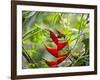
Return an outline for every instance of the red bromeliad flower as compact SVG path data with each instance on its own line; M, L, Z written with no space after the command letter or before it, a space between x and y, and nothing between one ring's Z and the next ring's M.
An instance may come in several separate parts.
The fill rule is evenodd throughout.
M57 67L57 65L63 61L68 57L69 53L65 54L61 54L57 52L62 49L67 45L68 45L68 42L64 41L59 41L57 36L54 32L50 31L50 37L56 45L57 47L56 48L48 47L45 45L46 48L48 52L57 58L57 60L53 61L49 61L45 60L46 64L51 67Z

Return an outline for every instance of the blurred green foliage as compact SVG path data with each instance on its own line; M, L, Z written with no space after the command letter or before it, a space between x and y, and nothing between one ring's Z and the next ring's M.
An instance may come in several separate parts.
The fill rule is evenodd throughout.
M48 67L47 65L42 58L46 58L48 60L54 60L55 58L46 51L44 47L44 44L46 44L49 38L50 38L48 29L49 30L57 30L63 34L65 35L65 40L68 41L69 44L68 49L71 50L70 57L70 64L74 66L87 66L89 65L89 14L87 13L70 13L52 12L41 12L35 11L37 12L31 11L22 11L22 43L24 48L26 49L27 53L33 61L32 63L24 62L25 61L23 58L23 66L28 65L26 68L38 68ZM69 62L66 62L64 66L70 66L66 64ZM80 55L82 55L82 58L80 58ZM73 62L76 60L78 62ZM88 56L88 57L84 57L84 56ZM77 60L78 59L80 60Z

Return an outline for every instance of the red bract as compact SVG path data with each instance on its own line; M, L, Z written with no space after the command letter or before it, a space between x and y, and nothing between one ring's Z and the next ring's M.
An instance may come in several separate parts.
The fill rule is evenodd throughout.
M45 46L48 52L51 52L49 53L56 57L58 56L57 49L58 48L52 48Z
M69 54L69 51L68 53L58 54L58 58L65 56L67 58Z
M50 35L51 39L56 43L54 44L58 44L58 39L55 33L51 31L50 30Z
M49 61L45 60L46 64L51 67L57 67L57 65L58 65L56 61Z
M62 61L66 59L65 55L64 57L58 58L56 59L58 60L53 61L49 61L45 60L46 64L51 67L58 67L56 66L62 62Z
M60 50L65 47L68 43L69 42L62 41L58 41L57 48L59 50Z
M64 57L62 56L67 56L69 54L67 53L68 54L64 53L62 54L58 53L57 48L53 48L45 46L48 52L57 58Z
M62 56L64 57L59 58L57 61L58 65L59 64L66 59L66 56Z

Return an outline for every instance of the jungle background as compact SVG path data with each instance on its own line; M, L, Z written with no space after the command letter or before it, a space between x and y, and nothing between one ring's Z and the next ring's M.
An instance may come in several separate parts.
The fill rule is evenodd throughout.
M51 62L56 60L55 56L51 55L46 49L44 45L45 44L48 46L55 46L54 42L50 39L50 34L49 30L56 32L55 34L57 34L57 31L60 35L61 34L65 35L58 39L60 40L69 42L67 43L69 44L60 51L61 52L70 52L67 58L59 64L56 66L61 67L65 67L82 66L88 66L89 64L89 28L90 30L89 21L89 14L79 13L68 13L54 12L50 12L32 11L22 11L22 49L23 49L22 53L23 57L22 58L22 67L23 69L34 68L46 68L51 67L45 62L47 61Z

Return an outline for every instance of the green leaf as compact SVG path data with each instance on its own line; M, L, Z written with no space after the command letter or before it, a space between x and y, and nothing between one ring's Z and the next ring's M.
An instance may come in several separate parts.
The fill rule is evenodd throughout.
M82 41L85 45L85 53L87 53L88 55L89 51L89 38L86 38L88 39L85 39Z
M79 60L73 65L76 66L86 66L86 60L83 58Z

